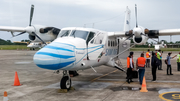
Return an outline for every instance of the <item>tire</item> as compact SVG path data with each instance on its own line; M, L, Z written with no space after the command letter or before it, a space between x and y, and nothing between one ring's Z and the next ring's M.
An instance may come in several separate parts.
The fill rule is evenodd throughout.
M71 86L71 79L67 76L66 76L62 78L60 84L61 89L65 89L70 90Z

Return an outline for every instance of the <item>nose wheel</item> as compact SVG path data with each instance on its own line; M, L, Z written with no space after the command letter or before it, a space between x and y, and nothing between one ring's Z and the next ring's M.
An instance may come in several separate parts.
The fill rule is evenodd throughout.
M71 86L71 79L67 71L68 70L64 70L63 72L63 76L60 82L60 85L61 89L65 89L70 90Z

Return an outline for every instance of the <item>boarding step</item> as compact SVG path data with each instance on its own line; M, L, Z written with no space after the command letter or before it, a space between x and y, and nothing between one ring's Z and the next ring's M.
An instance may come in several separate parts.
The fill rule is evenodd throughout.
M114 59L115 63L115 66L114 67L126 73L126 71L121 62L120 59L116 58Z

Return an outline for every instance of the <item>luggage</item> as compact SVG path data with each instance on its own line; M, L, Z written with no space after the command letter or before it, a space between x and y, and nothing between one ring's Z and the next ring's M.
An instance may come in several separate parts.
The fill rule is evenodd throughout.
M133 76L131 77L135 78L138 78L138 72L136 71L131 71L133 72Z
M164 60L166 61L164 61L167 66L167 59Z

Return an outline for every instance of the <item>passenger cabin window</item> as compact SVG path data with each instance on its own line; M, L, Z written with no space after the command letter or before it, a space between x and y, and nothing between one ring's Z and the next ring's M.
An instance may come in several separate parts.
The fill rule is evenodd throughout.
M108 39L108 45L110 48L110 41Z
M72 37L76 37L81 38L85 40L86 40L87 37L89 32L87 31L77 30L73 30L70 36Z
M71 30L61 30L58 36L58 37L62 37L67 36L69 35Z

